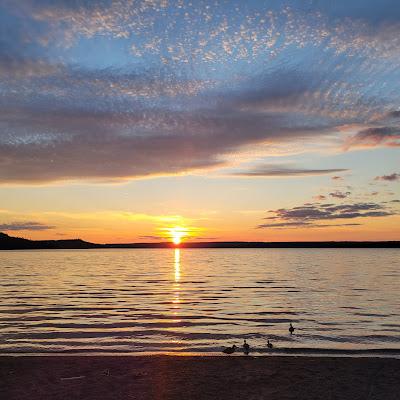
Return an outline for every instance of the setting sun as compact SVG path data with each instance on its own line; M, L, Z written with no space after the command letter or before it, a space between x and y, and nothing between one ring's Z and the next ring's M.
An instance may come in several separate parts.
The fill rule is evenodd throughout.
M169 229L169 233L172 239L172 241L175 245L179 245L181 242L183 237L187 236L187 229L182 227L175 227Z

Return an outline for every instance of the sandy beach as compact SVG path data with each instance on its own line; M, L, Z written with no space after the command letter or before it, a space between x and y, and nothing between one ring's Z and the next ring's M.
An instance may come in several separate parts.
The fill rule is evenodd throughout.
M228 357L132 356L28 356L11 357L3 356L0 360L0 395L2 399L13 400L38 400L77 399L81 400L152 399L238 399L254 400L258 399L283 400L287 399L394 400L400 399L400 360L379 358L299 357Z

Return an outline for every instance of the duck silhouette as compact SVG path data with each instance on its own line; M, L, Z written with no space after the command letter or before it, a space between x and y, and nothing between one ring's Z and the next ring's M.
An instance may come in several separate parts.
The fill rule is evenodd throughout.
M267 341L267 346L270 350L271 349L273 348L273 344L268 340Z
M238 346L234 345L230 347L228 347L222 350L223 353L228 354L233 354L235 351L237 347Z
M250 347L248 343L247 344L246 340L244 340L243 348L244 350L244 354L247 355L250 353Z
M289 331L291 335L292 333L293 335L293 333L295 329L292 325L292 323L290 323Z

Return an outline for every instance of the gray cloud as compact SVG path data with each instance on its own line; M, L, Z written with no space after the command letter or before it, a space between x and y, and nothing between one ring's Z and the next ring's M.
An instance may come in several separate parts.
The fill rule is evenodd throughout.
M39 231L52 229L56 228L54 226L50 226L39 222L29 221L31 222L12 222L10 223L0 224L0 231L20 231L24 230L31 231Z
M385 127L374 127L362 130L353 136L348 139L345 145L345 148L348 149L359 147L370 147L383 146L396 147L400 146L400 127L387 126Z
M400 173L394 173L390 174L381 176L377 176L375 179L375 180L380 181L386 181L391 182L400 180Z
M256 227L258 228L290 228L307 227L311 225L309 222L297 221L299 222L285 222L270 224L261 224Z
M278 165L280 166L272 165L261 165L252 169L241 171L235 172L230 175L236 176L251 177L288 177L305 176L322 175L335 173L339 172L348 171L345 169L313 169L295 168L288 166Z
M128 178L151 175L176 173L201 168L223 165L223 156L238 150L243 146L264 142L277 143L300 137L310 137L319 129L312 127L285 127L280 119L272 116L225 110L200 110L192 112L176 112L152 109L126 113L65 110L50 110L37 112L27 109L16 109L12 110L3 108L0 117L6 127L0 136L0 182L38 182L74 179Z
M357 203L334 205L336 204L326 203L322 204L318 203L307 203L303 205L287 209L269 210L272 215L263 219L271 222L261 224L256 228L263 228L316 227L343 226L354 226L359 224L349 223L332 225L328 224L321 224L320 221L324 221L373 217L383 217L397 214L383 204L373 203Z
M224 158L246 146L261 143L273 144L294 140L331 135L331 125L321 122L320 118L304 118L294 121L273 112L259 112L250 108L239 109L238 105L242 100L251 98L251 90L245 89L245 96L240 89L235 95L230 90L206 95L201 94L212 89L209 82L177 78L166 69L157 73L151 70L123 71L116 70L90 71L60 65L56 67L43 63L25 61L18 67L18 63L5 58L3 72L7 78L13 73L24 78L17 79L0 103L0 183L35 183L64 180L108 180L170 174L224 165ZM281 84L280 91L271 84L276 81L276 74L264 74L265 94L270 90L269 99L291 97L312 78L308 75L304 82L297 72L286 70L284 82L301 82L292 86ZM306 175L339 172L343 170L312 170L289 169L285 171L270 171L276 175ZM41 73L49 75L46 80L41 79Z
M161 236L147 235L141 235L143 236L138 236L139 239L154 240L166 240L166 238Z
M389 118L391 118L395 119L400 118L400 111L398 110L394 110L396 111L392 111L386 114L388 115L385 115Z
M267 228L278 229L287 229L294 228L292 229L301 228L318 228L335 227L358 226L362 225L363 224L355 223L333 224L319 224L307 222L282 222L284 223L266 224L261 224L257 226L257 229Z
M342 199L343 199L351 195L351 192L347 191L347 192L336 191L334 192L329 193L330 196L335 198Z
M53 78L44 82L36 78L21 85L21 93L16 97L9 92L0 104L0 183L28 182L32 183L49 181L83 179L90 180L137 177L162 174L169 174L224 165L224 158L245 146L260 143L272 144L301 139L330 136L332 127L313 117L294 120L273 112L259 112L250 108L238 109L238 103L232 100L232 94L230 90L203 97L204 82L178 79L166 74L152 76L151 71L123 72L112 70L92 72L62 68L53 70ZM289 169L285 171L270 171L274 175L311 175L345 171L341 169L323 170ZM283 90L285 96L297 91L295 84L292 90L288 85ZM265 75L266 82L273 82L277 74L272 74L269 78ZM164 102L163 98L178 95L177 99ZM271 98L282 95L271 89ZM286 77L293 75L298 79L298 74L288 71ZM236 95L238 99L242 96L240 90Z

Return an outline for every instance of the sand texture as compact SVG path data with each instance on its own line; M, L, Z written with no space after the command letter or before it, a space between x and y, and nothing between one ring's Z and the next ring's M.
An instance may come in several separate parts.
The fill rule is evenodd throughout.
M293 399L322 400L400 400L400 360L394 359L372 358L284 357L233 357L229 356L213 357L139 356L56 356L14 357L2 356L0 360L0 398L6 400L62 400L177 399L203 399L256 400L260 399L277 400Z

